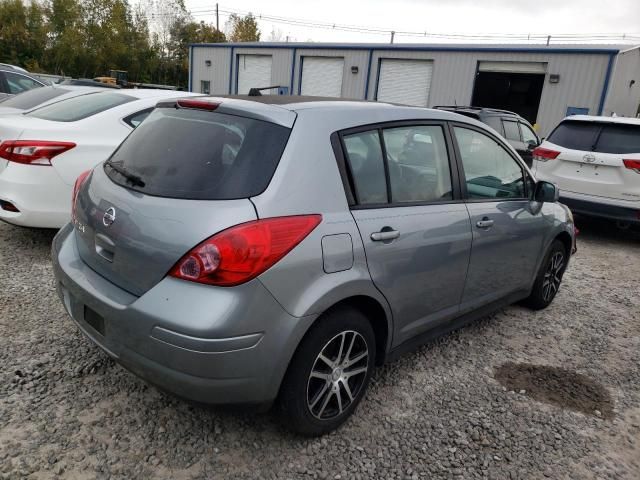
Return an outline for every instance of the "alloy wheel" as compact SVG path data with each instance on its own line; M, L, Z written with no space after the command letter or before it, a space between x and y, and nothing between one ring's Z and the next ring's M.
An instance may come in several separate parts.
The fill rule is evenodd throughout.
M558 251L553 254L550 260L544 276L542 287L542 297L545 302L550 302L556 294L559 288L561 282L564 265L564 254Z
M330 420L340 415L352 404L359 394L367 376L369 365L369 352L367 344L362 335L355 331L349 330L340 333L327 342L318 355L311 370L307 384L307 406L311 414L319 420Z

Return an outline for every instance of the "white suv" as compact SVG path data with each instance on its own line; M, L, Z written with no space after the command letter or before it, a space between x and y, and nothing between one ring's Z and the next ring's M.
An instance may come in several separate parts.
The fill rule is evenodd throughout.
M533 169L538 179L554 183L560 188L560 200L577 213L616 220L621 228L633 224L640 224L640 119L576 115L565 118L533 153Z

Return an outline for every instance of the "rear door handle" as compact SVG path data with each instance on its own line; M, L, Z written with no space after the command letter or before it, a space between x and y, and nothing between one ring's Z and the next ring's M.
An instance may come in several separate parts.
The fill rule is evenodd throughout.
M384 230L372 233L370 237L372 241L390 241L399 238L401 232L394 230Z
M483 229L487 229L493 226L495 222L487 217L484 217L484 218L476 223L476 227Z

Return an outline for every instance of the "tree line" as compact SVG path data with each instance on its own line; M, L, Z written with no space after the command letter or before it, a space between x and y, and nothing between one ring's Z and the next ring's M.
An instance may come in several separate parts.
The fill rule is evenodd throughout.
M188 47L189 43L260 41L260 33L256 20L251 14L244 16L230 15L225 27L226 33L217 29L215 25L195 20L186 9L183 0L139 0L134 5L126 0L0 0L0 62L21 66L32 72L47 73L82 78L91 78L108 75L110 69L127 70L129 81L175 85L186 88L188 76Z

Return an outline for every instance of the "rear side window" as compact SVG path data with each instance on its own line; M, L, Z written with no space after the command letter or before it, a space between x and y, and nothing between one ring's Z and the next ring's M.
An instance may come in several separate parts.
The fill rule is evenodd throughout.
M124 94L112 92L102 92L92 95L83 95L65 100L39 108L25 115L48 120L63 122L72 122L84 119L94 115L118 106L135 100L135 98Z
M594 122L570 121L562 121L549 137L548 141L568 149L587 151L593 151L601 125Z
M174 198L205 200L223 200L245 198L260 194L266 189L274 173L288 140L290 129L267 122L224 113L183 109L160 108L153 111L127 138L116 151L104 168L107 174L115 183L149 195Z
M387 203L388 199L387 195L385 171L383 156L378 130L372 130L343 137L347 157L351 170L355 186L356 194L359 204L364 205Z
M8 107L26 110L37 106L69 92L67 89L59 88L46 87L44 88L38 88L27 91L10 98L3 102L3 107Z
M598 139L596 147L596 152L617 154L640 153L640 126L634 125L612 124L605 124Z

